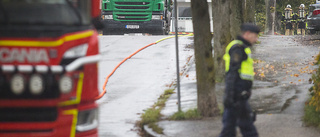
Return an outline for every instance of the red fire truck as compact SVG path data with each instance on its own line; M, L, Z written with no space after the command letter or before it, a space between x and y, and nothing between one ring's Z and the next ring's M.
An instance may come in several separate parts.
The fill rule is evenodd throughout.
M95 27L100 17L100 0L0 0L0 137L67 137L98 136L97 130L98 122L98 106L95 101L99 93L97 88L98 84L97 63L100 57L98 54L98 35Z

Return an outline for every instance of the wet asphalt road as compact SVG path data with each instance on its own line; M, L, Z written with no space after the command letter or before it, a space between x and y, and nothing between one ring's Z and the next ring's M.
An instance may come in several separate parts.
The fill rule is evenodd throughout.
M309 98L308 89L313 85L308 82L315 68L316 68L313 64L314 58L319 52L319 45L306 45L305 43L301 43L301 36L264 36L260 38L261 44L256 46L253 56L255 59L255 71L256 73L254 85L254 92L251 101L254 108L260 113L276 113L303 114L304 102Z
M305 102L310 98L308 89L313 85L309 83L312 73L316 66L312 65L314 60L314 56L319 53L320 48L320 39L316 41L311 39L317 38L317 36L308 36L304 37L298 36L263 36L258 39L262 43L254 46L253 57L255 61L254 65L256 74L252 94L250 101L253 109L258 111L257 120L255 124L259 133L260 137L319 137L320 133L319 129L312 127L308 127L303 123L302 119L304 112L304 108ZM203 137L216 137L220 134L222 126L221 117L216 117L214 118L206 118L199 120L173 121L165 120L157 123L159 126L164 129L164 134L169 137L182 137L180 136L192 137L196 136ZM218 89L216 94L219 102L222 103L221 99L223 94L223 89ZM239 130L237 137L241 136Z
M98 101L100 109L100 114L99 137L134 137L139 136L136 128L135 127L135 122L140 119L141 113L154 104L159 96L167 89L169 84L175 80L176 73L174 39L169 39L144 50L123 64L109 80L107 87L107 93L103 98ZM100 48L100 52L103 56L103 60L99 64L99 88L102 89L102 86L106 77L119 62L140 48L168 36L99 36ZM180 60L181 65L182 67L187 57L194 53L185 49L184 46L192 41L184 37L180 37Z
M308 89L313 85L308 82L312 72L315 68L312 64L314 57L319 51L319 43L309 37L289 36L260 36L261 44L255 47L253 57L255 60L255 72L257 72L255 79L253 93L251 100L252 107L259 112L256 124L261 137L320 137L320 132L314 128L305 126L302 121L304 104L309 97ZM128 136L129 137L139 136L134 128L134 124L139 118L143 110L151 106L159 96L175 78L174 45L174 38L147 49L133 58L122 66L111 79L107 87L108 92L105 97L98 101L100 105L100 117L99 136L106 137ZM139 48L164 37L160 36L102 36L100 38L103 60L99 65L99 87L101 87L105 77L109 74L114 66L124 58ZM166 135L173 136L217 136L221 130L221 119L218 117L211 119L206 119L195 121L180 121L176 122L168 121L163 121L158 124L163 128ZM193 53L180 47L182 54L180 63L183 67L184 61ZM187 44L192 42L189 39L182 39L180 43ZM300 42L303 40L307 40L307 42Z
M310 97L308 89L314 85L309 80L317 67L319 67L314 65L314 57L319 53L320 45L315 43L308 43L310 39L315 36L265 36L260 38L261 44L257 46L253 56L256 60L255 66L257 74L254 86L255 88L251 101L252 106L262 115L258 115L258 120L256 124L261 136L270 137L320 137L320 131L312 127L306 127L302 120L304 113L305 102L307 102ZM260 75L264 72L264 76Z

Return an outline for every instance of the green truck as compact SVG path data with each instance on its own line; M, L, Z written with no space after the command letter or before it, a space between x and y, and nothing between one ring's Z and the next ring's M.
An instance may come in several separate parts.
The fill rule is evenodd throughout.
M172 0L102 0L102 19L105 26L103 31L103 35L121 35L127 33L147 33L155 35L167 35L170 31L172 8L173 3Z

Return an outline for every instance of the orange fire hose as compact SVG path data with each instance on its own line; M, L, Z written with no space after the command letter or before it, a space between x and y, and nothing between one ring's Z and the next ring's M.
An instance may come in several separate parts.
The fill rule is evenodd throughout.
M105 93L106 95L106 86L110 77L114 74L117 69L127 60L134 56L135 55L139 52L146 48L155 44L157 43L152 43L148 45L144 47L143 47L132 54L126 58L121 61L113 70L106 78L106 79L103 85L103 91L97 98L96 96L96 100L97 100L103 97L104 95Z
M160 42L167 39L173 38L176 36L169 36L171 37L167 37L159 40L154 43L152 43L146 46L141 48L126 58L121 61L113 70L106 78L106 79L103 85L103 92L99 93L101 94L99 95L95 98L97 100L103 97L106 93L106 86L110 77L114 74L117 69L126 61L135 55L139 52L147 48ZM181 36L191 36L194 34L190 34L188 35L178 35Z

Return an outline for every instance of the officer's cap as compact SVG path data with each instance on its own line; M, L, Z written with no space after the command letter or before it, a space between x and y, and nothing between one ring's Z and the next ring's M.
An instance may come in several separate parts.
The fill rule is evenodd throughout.
M260 28L258 26L251 23L245 23L241 25L241 31L244 32L248 31L259 34L260 30Z

